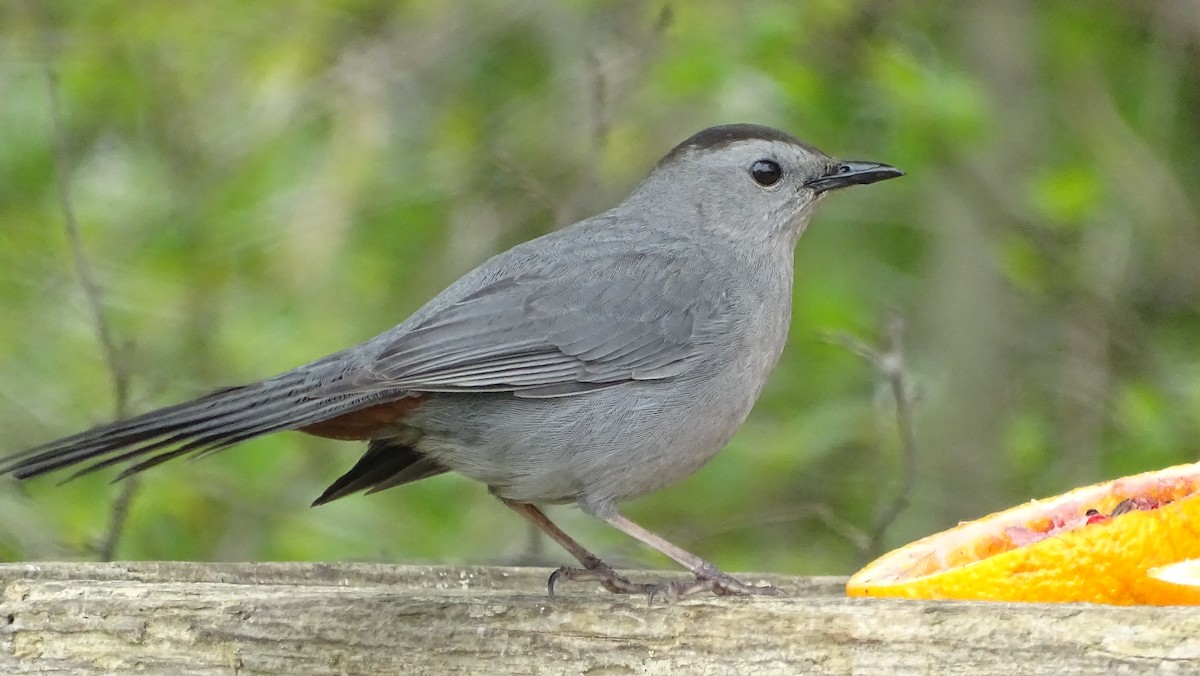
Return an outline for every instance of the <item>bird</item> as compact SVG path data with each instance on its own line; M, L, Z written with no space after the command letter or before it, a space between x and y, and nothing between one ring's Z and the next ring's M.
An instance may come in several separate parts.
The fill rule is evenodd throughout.
M787 133L756 124L727 124L701 130L672 148L622 202L606 211L500 252L460 278L405 320L365 342L270 377L89 429L0 458L0 472L25 480L72 467L72 478L118 465L117 481L178 457L210 455L256 437L291 430L330 439L366 441L366 452L313 502L314 507L359 492L373 493L452 471L483 484L499 501L535 525L577 561L554 570L546 583L550 597L563 581L591 581L614 593L752 595L779 594L775 586L745 583L621 515L618 503L662 489L696 472L722 449L749 414L783 352L790 328L795 246L819 203L833 190L895 178L904 172L886 163L838 160ZM553 524L542 507L569 503L672 559L693 574L693 579L634 583Z

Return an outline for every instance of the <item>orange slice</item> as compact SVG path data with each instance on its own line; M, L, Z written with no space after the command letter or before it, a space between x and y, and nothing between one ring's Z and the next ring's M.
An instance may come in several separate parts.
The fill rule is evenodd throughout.
M1161 570L1150 576L1149 570L1200 556L1200 463L1145 473L1073 490L1057 497L1033 501L959 526L917 541L882 556L852 576L847 585L848 595L924 599L963 599L1044 602L1077 602L1168 605L1200 603L1196 585L1177 584L1177 580L1200 578L1200 564L1164 578Z
M1146 585L1147 603L1158 605L1173 605L1177 604L1200 605L1200 559L1190 559L1177 563L1153 568L1148 571Z

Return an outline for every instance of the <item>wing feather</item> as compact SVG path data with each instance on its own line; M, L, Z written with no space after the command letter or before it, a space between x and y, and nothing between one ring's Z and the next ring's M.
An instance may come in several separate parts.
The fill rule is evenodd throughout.
M690 370L702 357L719 323L727 320L724 294L709 268L679 255L622 252L598 265L584 265L503 276L423 318L421 322L382 347L369 366L368 380L390 389L433 392L478 391L509 391L532 397L568 396L633 380L653 380L675 377Z

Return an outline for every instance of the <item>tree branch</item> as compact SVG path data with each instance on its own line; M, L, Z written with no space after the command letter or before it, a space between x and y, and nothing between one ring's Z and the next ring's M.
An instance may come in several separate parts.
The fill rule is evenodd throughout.
M76 217L69 175L70 157L65 124L59 92L59 77L48 64L45 71L47 84L49 112L54 140L56 180L60 207L76 272L92 317L94 326L110 375L114 399L114 415L117 419L128 417L130 375L125 352L117 343L104 309L103 295L86 252ZM122 483L119 494L114 500L106 533L99 548L99 555L102 561L112 560L125 525L129 507L138 486L137 480L130 480Z

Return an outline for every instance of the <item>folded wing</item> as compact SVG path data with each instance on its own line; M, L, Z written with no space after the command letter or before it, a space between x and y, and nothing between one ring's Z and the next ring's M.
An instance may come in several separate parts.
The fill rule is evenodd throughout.
M582 266L545 273L522 273L498 279L429 317L383 348L369 367L365 378L376 386L419 392L510 391L524 397L566 396L635 380L659 380L685 373L704 357L709 337L725 316L724 295L702 266L670 255L626 253L598 266Z

